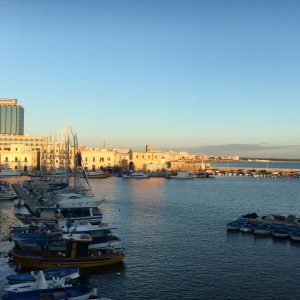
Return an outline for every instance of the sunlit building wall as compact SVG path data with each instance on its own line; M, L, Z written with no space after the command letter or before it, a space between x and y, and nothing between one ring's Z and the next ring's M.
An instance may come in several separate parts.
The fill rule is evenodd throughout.
M39 157L39 152L29 147L19 144L11 144L10 147L4 148L0 148L0 169L13 169L22 171L26 172L31 171L36 168L38 163Z
M82 160L82 167L87 170L98 170L103 168L114 167L115 165L115 154L113 150L105 149L107 148L89 147L80 147L80 149Z

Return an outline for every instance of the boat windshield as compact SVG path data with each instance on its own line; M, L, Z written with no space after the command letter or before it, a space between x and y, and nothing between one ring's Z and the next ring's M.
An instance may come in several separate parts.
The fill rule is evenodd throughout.
M101 215L101 212L99 208L97 207L95 207L95 209L94 207L92 211L93 215L94 216Z
M71 208L73 209L69 208L65 208L67 209L63 209L62 212L63 216L67 218L76 217L85 217L90 216L90 213L89 208Z

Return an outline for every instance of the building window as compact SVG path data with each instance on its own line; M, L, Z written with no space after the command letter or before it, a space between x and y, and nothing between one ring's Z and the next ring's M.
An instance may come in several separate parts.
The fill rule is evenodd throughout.
M150 159L150 155L148 155L148 159Z
M95 162L95 157L93 157L93 162Z
M155 159L157 159L157 156L155 156Z
M144 155L142 155L142 158L144 158Z
M18 160L17 156L16 158L15 156L15 162L19 161Z
M27 158L26 156L24 161L27 162Z
M6 157L5 160L5 162L8 162L8 157Z
M109 161L110 161L110 158L106 159Z
M136 158L138 158L138 155L136 155Z
M85 162L87 162L87 156L85 159Z
M18 148L15 148L15 151L18 151Z

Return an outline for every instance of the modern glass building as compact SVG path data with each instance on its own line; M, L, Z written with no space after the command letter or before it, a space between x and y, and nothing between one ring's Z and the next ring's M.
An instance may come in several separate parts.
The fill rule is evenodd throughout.
M23 135L24 133L24 108L20 105L17 104L17 99L5 98L0 98L0 134L15 135Z

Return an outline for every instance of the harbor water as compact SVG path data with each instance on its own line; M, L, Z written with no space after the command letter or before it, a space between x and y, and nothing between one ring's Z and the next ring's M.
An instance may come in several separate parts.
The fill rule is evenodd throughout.
M243 214L254 212L262 216L270 213L287 215L292 214L300 216L300 178L265 178L216 176L215 178L183 180L156 178L133 180L115 177L103 179L91 179L90 183L95 195L107 199L101 204L105 221L119 227L115 234L122 238L126 249L126 256L122 265L83 275L82 281L98 287L102 297L108 297L114 300L129 299L259 299L298 299L300 295L300 244L292 243L288 240L275 240L270 237L258 238L250 234L234 233L227 233L226 224ZM7 258L0 258L0 269L1 295L8 274L15 272L14 265L7 263ZM0 205L2 215L6 216L7 224L13 224L12 203L3 201Z

